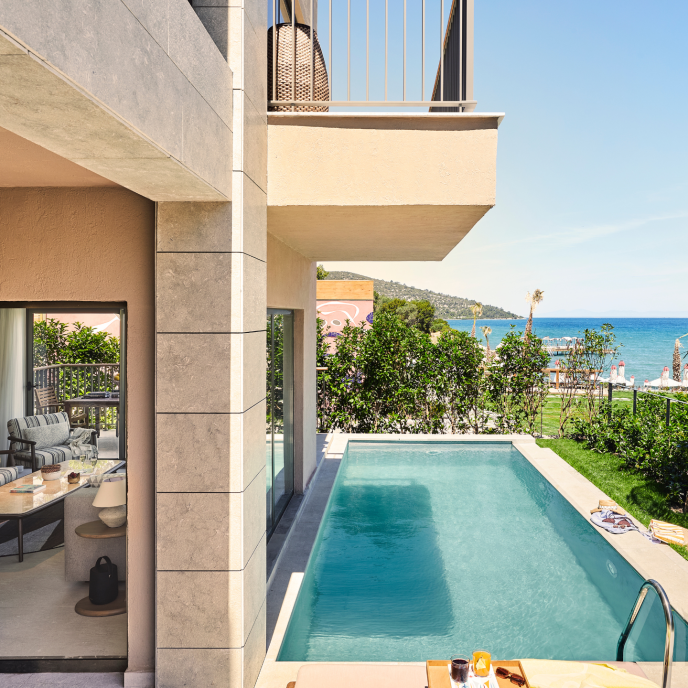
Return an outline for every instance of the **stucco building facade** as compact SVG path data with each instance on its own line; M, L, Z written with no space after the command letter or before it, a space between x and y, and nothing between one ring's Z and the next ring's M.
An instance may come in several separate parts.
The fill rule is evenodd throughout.
M268 3L263 0L57 0L50 2L0 1L0 301L3 307L102 305L127 308L127 438L128 525L127 544L128 647L125 686L254 686L265 655L266 575L266 309L289 312L293 320L293 492L304 492L316 466L315 370L316 260L441 260L495 203L496 151L500 115L472 113L368 114L267 112Z

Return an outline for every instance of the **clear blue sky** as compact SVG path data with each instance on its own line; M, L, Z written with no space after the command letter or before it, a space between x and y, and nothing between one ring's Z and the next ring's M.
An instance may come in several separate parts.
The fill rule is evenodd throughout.
M326 269L342 269L475 299L525 314L524 294L538 287L546 292L538 314L582 308L603 314L611 310L688 312L688 39L688 0L673 0L651 3L634 0L475 0L475 94L479 111L507 113L499 131L497 186L497 204L442 263L325 263Z

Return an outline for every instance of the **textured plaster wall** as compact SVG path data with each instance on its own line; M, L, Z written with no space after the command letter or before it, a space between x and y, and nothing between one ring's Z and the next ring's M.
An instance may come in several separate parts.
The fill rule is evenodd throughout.
M302 492L307 485L316 467L316 276L316 266L314 262L293 250L274 236L268 233L267 260L267 298L268 308L296 309L295 337L295 491Z
M128 517L127 550L128 564L128 603L129 671L153 671L154 658L154 426L154 203L126 190L106 188L8 188L0 190L0 301L43 301L127 302L128 315L127 387Z

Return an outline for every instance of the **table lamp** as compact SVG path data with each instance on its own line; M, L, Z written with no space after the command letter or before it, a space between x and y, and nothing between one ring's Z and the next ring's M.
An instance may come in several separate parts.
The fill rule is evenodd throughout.
M93 507L103 507L99 513L99 517L104 524L109 527L114 528L122 526L126 521L126 480L121 480L113 481L104 481L99 488L93 503Z

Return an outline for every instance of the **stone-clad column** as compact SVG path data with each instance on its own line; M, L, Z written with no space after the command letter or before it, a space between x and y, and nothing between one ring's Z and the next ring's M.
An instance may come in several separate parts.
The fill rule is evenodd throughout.
M265 262L242 252L241 232L232 227L233 204L159 203L157 214L157 257L156 280L157 320L157 506L157 678L159 687L195 686L253 687L265 651Z
M233 122L231 300L231 325L230 434L232 443L230 481L230 570L242 572L243 606L234 606L230 599L230 686L238 688L253 688L265 655L265 525L266 518L265 483L265 389L267 200L267 1L260 0L193 0L194 9L230 66L233 74Z

